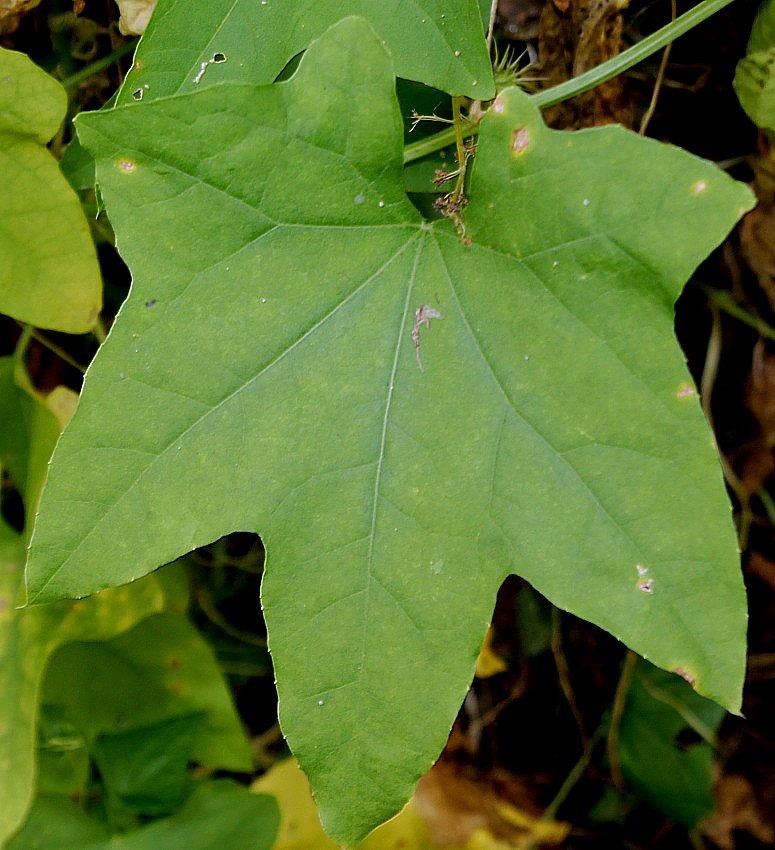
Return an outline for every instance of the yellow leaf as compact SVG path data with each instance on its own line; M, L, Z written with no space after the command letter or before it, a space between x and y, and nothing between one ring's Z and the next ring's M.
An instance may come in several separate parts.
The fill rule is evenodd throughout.
M492 644L493 631L492 626L489 627L477 659L475 674L477 678L487 678L507 670L508 666L504 660L493 651Z
M268 793L276 798L281 814L280 830L271 850L339 850L339 846L326 837L322 829L306 777L299 767L295 759L291 758L278 764L253 784L252 790L257 793ZM356 850L438 850L428 839L427 829L410 802L399 814L375 830L357 845Z

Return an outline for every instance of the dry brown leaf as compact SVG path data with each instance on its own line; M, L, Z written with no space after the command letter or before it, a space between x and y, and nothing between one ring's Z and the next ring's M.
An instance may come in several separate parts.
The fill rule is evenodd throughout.
M156 0L116 0L118 6L120 11L119 30L123 35L140 35L145 31L156 3Z
M539 27L540 75L546 88L578 75L617 55L620 51L623 26L622 10L627 6L628 0L556 0L544 6ZM620 75L571 100L548 108L544 114L547 121L551 126L561 129L588 127L614 123L630 124L632 117L625 95L624 77Z
M13 33L17 28L22 17L28 12L39 5L42 0L0 0L0 35Z
M569 825L541 817L541 812L530 800L530 793L523 789L519 806L503 798L491 780L466 772L465 768L452 762L440 761L418 783L413 800L416 809L428 827L432 841L441 848L464 847L471 848L498 847L501 843L509 847L524 847L534 840L544 847L559 846L570 831ZM508 789L512 793L519 788L515 778Z
M761 343L754 348L750 373L746 383L744 403L756 421L757 426L751 435L734 453L733 462L737 474L747 493L754 493L775 471L775 460L772 450L775 445L775 354L768 353Z
M756 275L760 286L767 296L771 306L775 310L775 156L770 149L761 155L751 159L750 163L754 171L755 177L752 186L760 203L743 218L740 228L740 243L743 255L749 265Z
M721 776L715 791L717 810L706 819L701 826L702 832L723 850L735 850L736 844L733 833L737 830L746 831L753 837L766 844L775 844L775 830L771 824L766 822L759 807L752 787L748 780L740 775Z

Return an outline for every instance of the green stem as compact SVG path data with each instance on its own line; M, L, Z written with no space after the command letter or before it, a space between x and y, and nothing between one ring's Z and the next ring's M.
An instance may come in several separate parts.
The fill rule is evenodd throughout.
M598 743L603 736L609 718L604 717L593 735L587 743L580 758L566 777L555 796L541 815L540 821L547 822L554 819L558 811L589 766L594 751ZM540 842L534 838L526 846L526 850L535 850L540 846Z
M611 777L617 789L621 791L625 787L619 764L618 739L621 720L623 715L626 698L629 689L634 668L638 657L633 651L628 649L625 655L615 693L611 711L611 718L607 736L606 747Z
M458 164L458 174L455 186L452 194L455 201L459 201L463 197L466 165L466 158L465 147L463 137L461 108L462 97L456 96L452 98L453 120L453 128L455 135L455 140Z
M541 109L582 93L622 73L645 59L732 2L732 0L704 0L702 2L657 31L621 53L598 66L574 78L531 96L533 103Z
M455 142L455 130L453 126L440 132L426 137L416 142L411 143L404 148L403 162L405 165L411 162L449 146ZM470 134L474 135L478 133L478 125L471 128Z
M572 79L530 96L531 101L539 108L544 108L580 94L622 73L645 59L729 4L733 0L705 0L657 31L621 53L598 66ZM454 130L448 129L406 146L403 160L406 164L450 145L455 141ZM471 128L471 135L478 134L478 124Z
M30 336L57 356L66 363L83 374L86 370L84 366L80 364L65 350L60 346L50 340L33 327L30 327Z
M116 61L134 50L137 43L137 39L126 42L112 52L82 68L70 76L60 82L64 88L72 88L81 82L90 78L111 65Z
M711 302L724 312L756 330L763 337L775 342L775 330L762 319L746 310L737 303L730 292L709 287L703 287L703 290Z

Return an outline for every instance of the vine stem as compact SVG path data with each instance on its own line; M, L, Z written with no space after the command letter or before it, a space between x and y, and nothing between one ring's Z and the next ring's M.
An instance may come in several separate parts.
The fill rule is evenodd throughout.
M488 52L489 53L492 44L495 22L497 12L498 0L491 0L491 4L488 23L488 27L486 41Z
M625 787L620 766L618 745L619 737L619 730L626 700L635 664L638 657L632 650L627 649L622 666L619 680L617 684L612 707L610 724L607 736L606 749L609 762L610 775L617 789L621 791Z
M596 67L572 79L530 96L531 101L539 108L545 108L582 93L622 73L642 61L732 2L734 0L704 0L696 6L626 50ZM455 141L454 129L448 129L406 146L403 160L406 164L450 145ZM470 131L473 136L478 133L478 126L473 126Z
M466 155L462 127L461 104L464 98L456 96L452 98L453 118L453 126L456 148L458 164L458 174L455 186L452 195L455 202L460 201L464 192L464 188L466 164Z
M648 126L655 111L660 91L665 74L673 42L669 42L665 48L663 53L654 87L648 108L643 118L638 132L641 136L645 135ZM676 0L671 0L671 21L675 20L677 13L677 7Z
M87 369L70 356L68 352L46 337L42 334L33 326L18 322L24 330L19 342L19 347L22 351L26 350L30 339L33 339L51 351L67 364L84 374Z
M138 40L134 39L123 44L115 50L103 57L87 65L61 81L62 86L67 89L75 86L79 83L88 79L111 65L116 61L134 50Z
M733 0L704 0L696 6L631 47L600 65L574 78L531 96L533 103L540 108L549 106L593 88L639 63L729 4Z

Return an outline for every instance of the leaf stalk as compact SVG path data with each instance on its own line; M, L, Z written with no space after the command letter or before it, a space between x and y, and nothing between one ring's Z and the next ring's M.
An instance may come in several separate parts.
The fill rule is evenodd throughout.
M696 6L618 55L576 77L530 96L533 103L541 109L550 106L589 90L624 72L666 46L671 42L732 2L734 0L704 0ZM455 141L454 129L450 128L406 146L403 159L406 164L450 145ZM471 135L478 134L478 125L471 128Z

